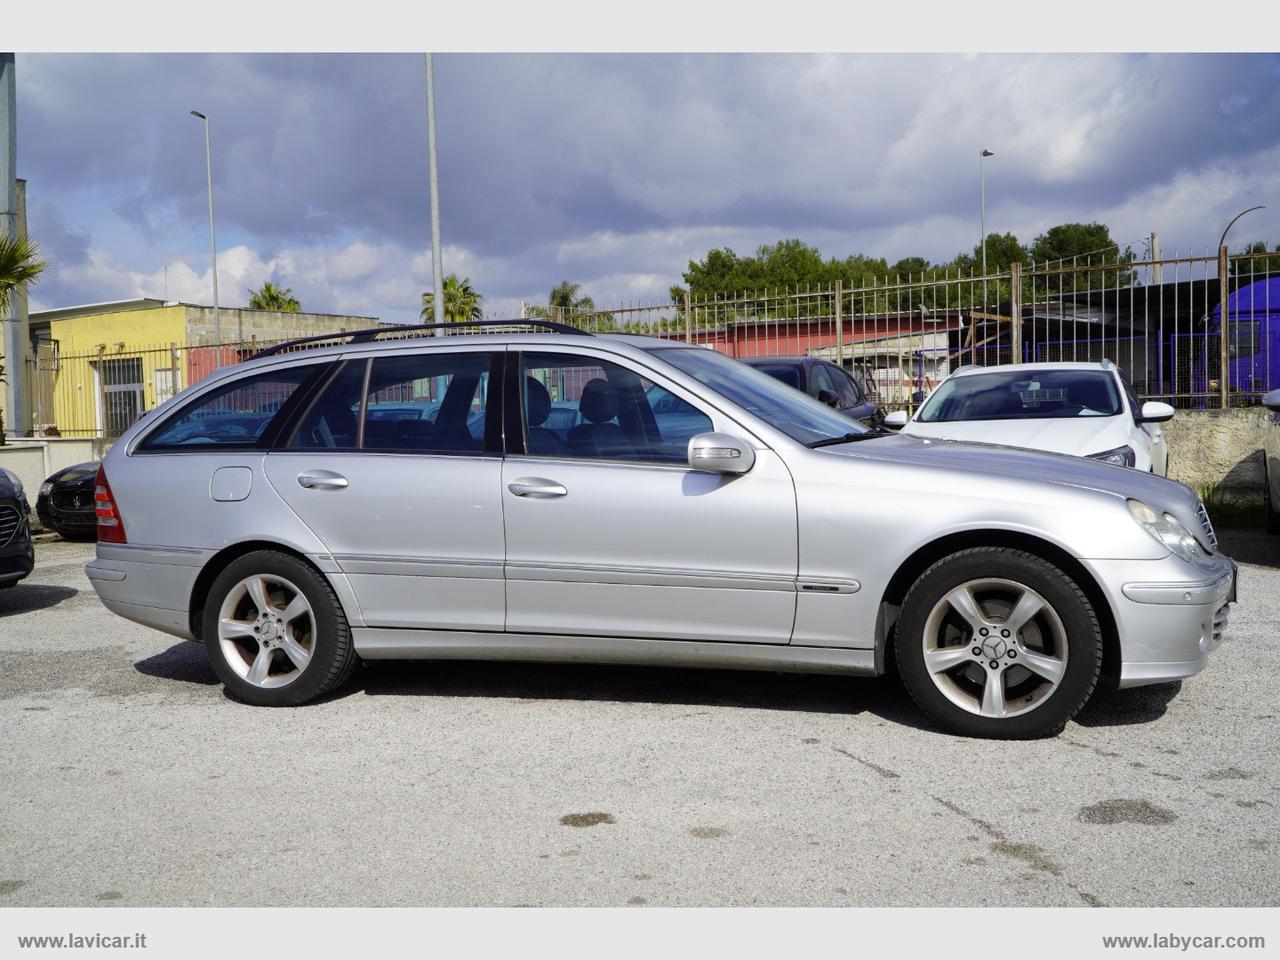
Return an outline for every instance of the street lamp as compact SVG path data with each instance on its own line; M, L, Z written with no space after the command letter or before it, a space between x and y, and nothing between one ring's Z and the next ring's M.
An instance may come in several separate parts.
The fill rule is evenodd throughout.
M1258 210L1265 209L1265 205L1257 205L1240 212L1228 223L1221 236L1218 247L1219 251L1225 243L1226 236L1233 225L1242 217L1246 214Z
M993 152L984 148L980 154L980 204L982 272L985 278L987 270L985 240L985 158L994 156Z
M211 166L211 152L208 116L198 111L191 109L190 114L203 122L205 135L209 217L211 244L211 257L213 296L214 334L216 347L215 366L221 366L222 341L219 306L217 268L216 257L216 234Z

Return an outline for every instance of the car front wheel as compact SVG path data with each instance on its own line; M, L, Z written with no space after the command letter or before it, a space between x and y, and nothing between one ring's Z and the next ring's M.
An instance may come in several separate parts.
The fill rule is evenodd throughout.
M213 582L203 613L202 636L213 668L233 698L258 706L294 706L310 701L340 686L350 675L356 659L347 620L335 593L321 574L298 558L276 551L257 551L233 561Z
M1057 734L1087 701L1099 677L1103 649L1100 625L1088 599L1071 577L1043 558L1021 550L991 547L966 549L937 562L922 575L905 597L896 632L895 651L904 684L921 709L940 724L961 735L1002 739L1025 739Z

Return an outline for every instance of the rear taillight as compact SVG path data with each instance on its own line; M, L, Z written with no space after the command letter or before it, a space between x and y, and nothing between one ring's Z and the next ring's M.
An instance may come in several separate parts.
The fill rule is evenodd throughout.
M104 467L100 466L96 476L96 484L94 496L97 525L97 538L99 542L114 543L127 543L125 528L106 476Z

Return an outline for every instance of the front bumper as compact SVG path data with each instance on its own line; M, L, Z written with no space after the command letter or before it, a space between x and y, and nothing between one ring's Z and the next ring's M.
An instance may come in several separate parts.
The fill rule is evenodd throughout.
M1230 558L1219 554L1199 558L1192 565L1171 556L1159 561L1084 560L1106 592L1118 627L1121 657L1118 685L1122 688L1179 680L1200 672L1223 639L1230 604L1236 600L1237 566Z
M86 491L72 491L71 496L79 496L80 502L85 505L78 509L72 509L60 502L67 500L64 492L60 491L52 497L48 495L42 495L37 498L36 512L43 527L60 533L65 532L82 535L96 532L96 514L94 509L93 490Z
M20 518L17 526L7 541L0 546L0 586L9 586L29 576L34 566L34 548L30 533L29 513L24 502L20 505L12 501L4 501L19 511Z

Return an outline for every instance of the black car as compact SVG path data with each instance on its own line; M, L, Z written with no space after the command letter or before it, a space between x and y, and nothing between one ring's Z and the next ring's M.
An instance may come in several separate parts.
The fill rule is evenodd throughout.
M866 389L847 371L834 363L815 357L795 356L791 357L756 357L742 360L748 364L836 409L844 415L873 429L881 426L884 416L883 408L868 397Z
M42 525L67 539L96 540L96 519L94 497L98 462L86 462L67 467L52 474L41 486L36 503L36 510Z
M30 510L21 482L12 472L0 468L0 589L12 587L31 573L34 563L34 547L31 539L29 518Z

